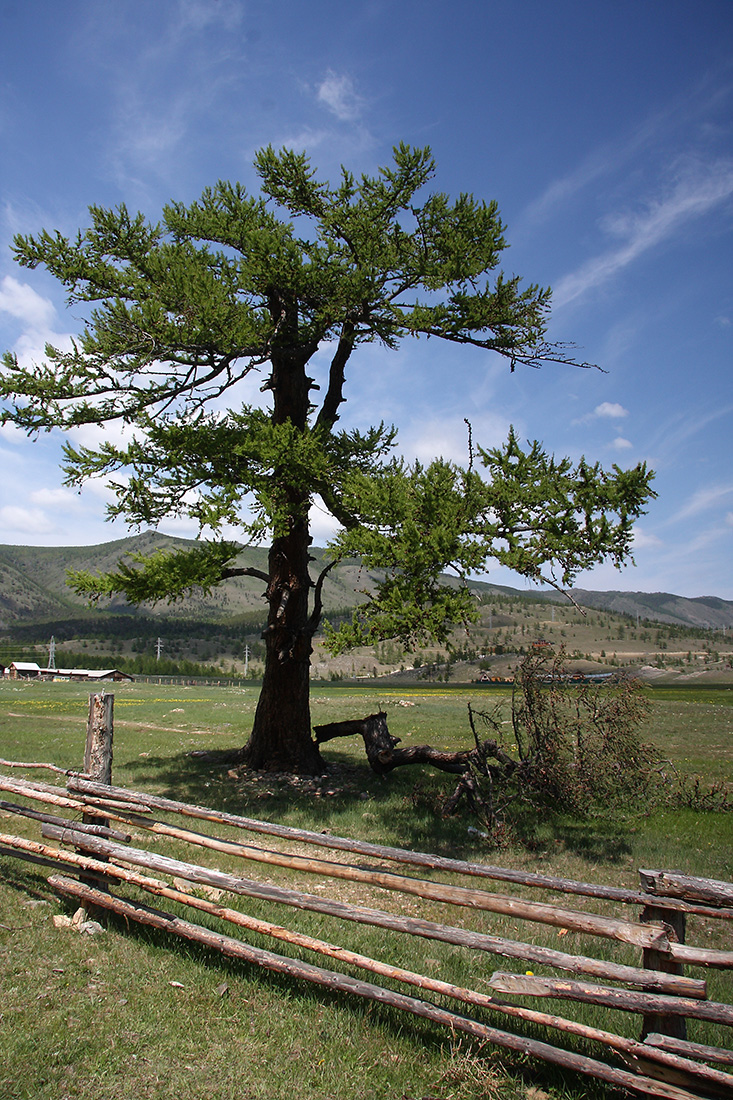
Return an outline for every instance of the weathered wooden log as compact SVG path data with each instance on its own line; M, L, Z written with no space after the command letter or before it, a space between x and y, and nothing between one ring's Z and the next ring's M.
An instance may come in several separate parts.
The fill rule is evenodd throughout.
M64 788L22 779L0 775L0 790L15 794L36 801L75 811L96 819L96 825L101 820L107 818L113 810L129 809L130 802L114 802L95 797L92 801L83 796L69 797ZM135 803L135 811L140 814L152 812L150 807Z
M444 996L506 1016L554 1029L605 1045L619 1052L630 1069L688 1088L704 1086L710 1095L726 1100L733 1100L733 1079L728 1075L668 1052L647 1047L642 1043L558 1016L506 1003L492 996L376 960L350 950L219 905L178 888L172 888L161 882L128 872L124 880L158 896L164 897L255 932L325 956L380 976Z
M570 979L530 976L504 972L495 972L488 984L498 992L543 997L554 997L602 1005L636 1013L646 1014L654 1012L664 1015L675 1015L701 1019L733 1027L733 1006L681 997L672 997L611 987L606 987Z
M386 731L386 713L381 711L362 719L351 719L314 726L314 731L316 735L316 740L319 745L335 738L351 736L364 736L365 723L375 726L380 725ZM386 732L391 747L399 743L401 739ZM384 722L380 722L383 718Z
M418 918L401 917L377 910L250 880L142 850L123 846L102 839L78 835L49 826L43 830L50 837L109 857L118 863L144 867L161 873L244 896L249 896L358 923L382 928L565 970L574 973L584 973L604 980L617 981L651 990L702 998L706 997L706 984L702 980L658 973L610 961L572 955L551 949L457 928ZM28 841L23 844L29 850L46 855L46 846ZM0 835L0 842L10 843L14 839ZM83 858L74 853L74 860Z
M339 993L347 993L398 1009L500 1047L520 1052L610 1083L618 1087L671 1100L694 1100L693 1094L668 1083L637 1075L539 1041L505 1032L423 1001L338 973L254 947L234 938L217 933L169 914L130 902L60 876L54 876L48 881L63 896L107 909L122 916L175 934L256 966L297 979L311 982Z
M0 809L21 816L38 821L43 824L55 825L61 828L73 828L81 832L104 837L124 843L129 843L131 839L130 834L94 823L80 822L74 822L54 815L42 813L31 808L8 802L0 798Z
M622 1050L618 1051L623 1063L636 1071L703 1094L704 1096L718 1100L733 1100L733 1076L727 1072L708 1067L680 1055L677 1063L660 1063L655 1055L650 1058L652 1047L646 1047L644 1043L639 1043L643 1050L638 1053L628 1054Z
M465 750L453 752L437 749L428 745L423 745L399 749L395 748L390 751L380 751L378 758L379 770L372 765L377 774L386 774L398 767L416 764L428 764L450 774L462 774L466 769L468 762L468 758L474 750Z
M555 1029L603 1044L620 1052L638 1072L643 1059L650 1076L664 1075L662 1079L691 1088L701 1080L716 1087L715 1095L722 1097L720 1075L666 1050L648 1049L644 1044L552 1014L507 1003L493 996L390 965L344 948L282 927L197 896L189 888L183 889L180 882L175 886L114 864L100 862L90 857L46 847L47 857L33 856L22 850L23 844L38 850L40 846L23 838L14 838L21 850L0 848L4 852L51 866L63 864L104 874L105 876L190 907L260 934L268 936L383 976L507 1016Z
M33 854L20 850L16 847L10 847L0 844L0 855L7 857L18 858L24 861L42 866L53 867L59 867L59 865L66 862L65 860L58 860Z
M559 1029L613 1048L639 1073L639 1066L646 1065L646 1072L663 1080L693 1088L702 1083L709 1095L725 1097L726 1075L722 1075L666 1051L649 1049L634 1041L553 1015L504 1003L493 997L369 959L361 955L285 929L218 905L116 865L100 863L92 858L48 848L22 838L13 838L18 844L44 850L58 859L30 857L47 864L53 864L59 859L73 865L100 872L174 901L178 901L258 932L274 936L292 944L316 951L385 976L529 1022ZM16 851L11 854L25 856L25 852ZM87 895L85 901L97 901Z
M274 866L376 886L380 888L414 895L426 899L497 913L528 921L551 925L619 941L643 948L654 947L661 951L668 951L669 941L664 925L654 926L562 908L556 906L478 890L415 879L389 872L367 870L359 867L279 852L212 837L165 823L118 812L110 812L110 816L153 832L227 854Z
M99 812L107 812L112 813L120 811L130 813L130 803L109 798L95 797L92 801L85 796L82 796L81 800L85 811L95 809ZM149 814L153 812L151 807L143 805L135 805L135 814Z
M207 900L180 888L172 887L161 881L118 867L94 862L99 870L126 883L255 932L331 958L381 976L507 1016L554 1029L605 1045L621 1053L627 1063L638 1073L642 1063L647 1067L645 1072L683 1087L694 1087L702 1081L716 1097L729 1096L730 1082L729 1076L699 1065L675 1054L654 1048L650 1049L635 1041L569 1019L503 1002L495 997L391 965L339 946L285 928Z
M656 897L672 897L702 902L716 907L733 906L733 883L690 876L676 872L640 869L639 874L644 890Z
M350 842L344 838L328 838L323 835L208 810L204 808L127 790L123 788L112 788L117 802L150 811L144 800L160 808L208 820L213 820L272 835L283 835L308 842L326 844L332 841L339 850L348 850L397 859L404 855L406 863L414 855L416 865L426 866L419 858L424 854L386 848L361 842ZM68 798L58 794L59 788L47 784L0 776L0 788L30 798L76 810L85 810L105 819L113 808L108 804L96 808L87 800L97 798L90 794L80 795L83 801ZM680 961L696 965L728 968L733 967L733 952L701 948L680 944L670 944L669 954ZM446 870L465 870L468 874L479 873L484 869L497 877L504 874L504 869L426 855L427 865ZM570 890L576 886L581 893L594 891L593 885L523 873L518 880L511 871L506 871L506 878L513 881L529 879L531 885L550 885L559 890L565 882ZM676 902L687 911L701 912L705 915L723 916L725 910L717 911L690 905L685 902ZM70 781L73 791L79 785L84 789L104 790L108 789L73 776ZM626 895L622 900L644 900L644 895L617 891ZM615 888L600 887L601 896L617 896ZM343 848L338 844L343 841Z
M702 966L721 969L733 969L733 952L721 949L709 949L687 944L673 943L670 947L670 957L682 963L687 963L691 965Z
M360 735L363 739L368 762L376 774L383 776L398 767L410 764L427 763L452 774L459 774L465 770L473 750L450 752L435 749L430 746L419 746L403 749L396 748L402 739L388 733L386 713L381 711L363 718L315 726L316 742L320 744L338 737Z
M733 1065L733 1049L725 1049L698 1043L687 1040L681 1040L662 1034L649 1034L644 1041L644 1045L687 1056L689 1058L698 1058L708 1062L716 1062L722 1064Z
M0 775L0 790L19 795L32 800L79 812L87 812L99 818L104 816L103 812L79 798L70 797L65 793L65 789L46 784Z
M451 858L365 842L263 821L118 787L105 788L72 774L67 783L68 789L93 800L96 795L110 794L119 802L141 807L158 809L216 823L221 823L259 834L275 836L313 845L431 869L457 873L567 893L601 898L643 906L649 899L644 893L621 888L587 883L551 876ZM714 910L667 898L671 908L713 916L723 915ZM724 914L733 916L733 908Z
M74 774L71 769L64 769L50 763L12 761L0 758L0 766L9 768L30 769L43 769L52 771L59 774L66 775Z

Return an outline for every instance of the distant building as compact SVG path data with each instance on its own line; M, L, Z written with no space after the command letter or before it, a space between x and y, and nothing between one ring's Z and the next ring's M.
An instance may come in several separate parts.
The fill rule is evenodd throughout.
M38 664L34 662L27 662L17 661L19 662L11 662L6 674L12 679L25 679L38 678L41 674L41 670Z
M92 682L103 681L133 681L133 677L117 669L98 670L76 669L45 669L41 671L42 679L63 679Z
M57 680L61 679L94 683L101 681L132 681L134 677L117 669L109 669L103 670L42 668L35 662L19 662L11 662L9 667L2 673L12 679L30 679Z

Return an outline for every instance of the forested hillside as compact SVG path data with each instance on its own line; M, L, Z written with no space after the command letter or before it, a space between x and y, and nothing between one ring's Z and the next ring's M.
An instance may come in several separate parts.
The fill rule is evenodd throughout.
M477 599L478 621L468 630L456 629L449 645L409 651L393 640L333 657L324 649L322 636L316 636L312 675L324 679L388 675L403 679L474 680L483 673L508 676L520 657L538 643L563 651L578 670L595 671L621 666L647 669L647 675L713 676L730 680L733 636L733 603L714 598L689 599L668 594L574 591L576 606L560 594L474 582L471 587ZM136 674L261 674L264 651L261 636L267 614L261 579L234 579L206 598L197 593L179 603L133 608L120 601L90 608L66 586L66 569L110 570L124 554L187 544L184 540L150 533L96 546L51 548L0 546L0 661L34 660L46 666L53 636L57 667L119 667ZM374 579L354 561L333 569L325 588L326 617L334 621L354 607ZM255 549L242 552L249 564L263 568L265 551ZM315 569L325 553L314 549Z
M75 594L65 583L68 569L102 572L114 568L119 559L132 553L191 545L190 541L150 532L94 546L64 547L39 547L0 545L0 630L6 631L24 623L86 617L90 611L84 598ZM575 591L572 596L580 606L616 612L634 619L680 624L707 629L733 629L733 602L707 595L693 599L665 593ZM194 593L181 602L132 608L121 600L111 602L102 609L113 614L169 621L173 619L219 621L264 613L263 582L253 578L234 578L206 597ZM372 577L354 561L341 564L330 573L324 588L324 606L330 611L352 608L360 599L360 592L371 587ZM520 590L483 582L471 582L482 597L494 593L563 603L563 597L554 591ZM248 547L241 555L248 565L266 568L266 550ZM314 549L315 569L324 558L324 550Z

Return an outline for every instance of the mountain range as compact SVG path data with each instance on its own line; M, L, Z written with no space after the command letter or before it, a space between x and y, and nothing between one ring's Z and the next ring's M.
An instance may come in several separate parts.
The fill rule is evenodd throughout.
M8 632L15 625L82 617L90 612L85 598L74 593L65 581L69 569L102 572L113 569L121 558L131 554L156 550L192 547L193 542L153 532L145 533L93 546L63 547L43 547L0 545L0 631ZM572 597L581 606L627 615L634 619L714 629L733 626L733 602L712 596L689 598L667 593L573 590ZM225 582L208 596L196 594L172 605L161 603L135 610L118 598L107 605L107 613L218 621L265 611L262 581L250 578L237 578ZM373 586L376 578L355 561L345 561L331 571L324 587L324 608L331 613L354 607ZM495 594L559 603L564 598L553 590L517 589L484 581L471 581L471 586L484 600ZM259 548L243 549L242 561L266 570L267 550ZM325 550L313 549L314 570L325 560Z

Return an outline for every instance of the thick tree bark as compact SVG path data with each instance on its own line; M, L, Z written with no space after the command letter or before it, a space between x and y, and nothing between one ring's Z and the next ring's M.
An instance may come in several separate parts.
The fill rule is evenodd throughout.
M311 584L308 568L310 541L305 523L297 525L287 537L276 539L270 551L270 581L267 593L269 605L268 623L264 635L266 650L265 671L251 736L243 752L243 759L252 768L270 771L285 771L303 774L322 774L326 767L311 733L309 699L309 681L312 631L309 616L309 591Z
M326 768L311 732L309 701L309 679L314 623L309 611L309 595L313 585L309 570L311 540L308 527L309 493L291 482L286 468L274 473L273 482L280 489L289 524L287 533L275 537L269 553L269 581L266 594L269 607L267 625L264 635L266 649L265 672L251 736L241 755L246 763L255 769L320 775ZM309 391L313 380L306 375L305 366L315 347L296 347L297 313L291 304L273 291L270 298L270 308L274 322L282 335L284 347L272 352L272 375L266 384L273 394L273 424L289 423L306 431L309 408Z

